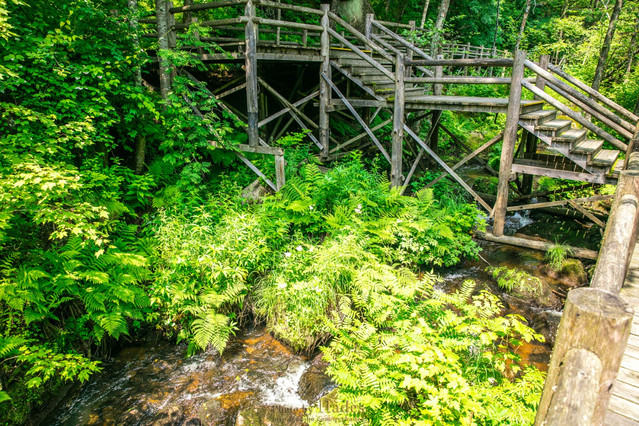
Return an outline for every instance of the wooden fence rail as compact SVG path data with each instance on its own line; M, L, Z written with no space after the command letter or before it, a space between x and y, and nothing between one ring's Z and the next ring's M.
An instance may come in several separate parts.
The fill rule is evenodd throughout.
M593 425L603 423L614 380L619 369L632 324L633 310L619 295L636 242L637 224L639 220L639 153L632 153L626 170L622 171L609 220L607 224L595 271L590 287L570 290L559 327L546 381L534 425L552 425L563 426L568 424Z

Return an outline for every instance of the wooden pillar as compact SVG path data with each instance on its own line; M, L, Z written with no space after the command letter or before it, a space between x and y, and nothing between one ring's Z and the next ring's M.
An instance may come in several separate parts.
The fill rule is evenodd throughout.
M366 15L365 26L365 36L367 40L371 40L372 30L372 25L374 18L374 14L368 14Z
M391 156L391 186L402 186L402 167L404 126L405 112L404 114L405 103L405 95L404 78L405 74L404 55L398 53L396 57L395 84L395 94L393 116L392 149Z
M508 200L509 182L511 178L511 173L514 150L517 139L518 125L520 110L522 87L521 83L523 78L524 68L524 63L526 55L525 51L517 50L514 55L514 60L505 127L500 160L499 180L498 185L497 197L494 209L494 219L493 234L498 237L503 236Z
M247 107L248 129L247 127L249 145L253 146L257 146L259 142L258 125L258 74L256 52L257 54L257 25L254 20L255 16L255 6L252 0L248 0L245 9L245 15L248 19L245 29L245 60L246 82Z
M549 55L543 55L540 57L539 66L544 70L548 70L549 59L550 59ZM545 89L545 85L546 81L542 76L538 75L537 74L536 81L536 87L543 91ZM538 100L543 100L536 95L535 94L535 99Z
M556 404L567 405L577 410L585 410L583 417L590 417L592 422L583 424L602 425L607 404L615 378L621 362L632 323L633 311L626 302L617 295L597 288L579 288L569 292L559 327L544 388L535 421L536 426L553 424L559 426L564 426L568 423L549 422L548 415L557 411ZM559 388L558 384L561 368L567 368L568 354L572 349L582 349L591 352L601 360L601 375L598 381L597 398L594 408L579 404L581 389L573 389L573 402L567 404L560 398L555 398L555 394ZM580 417L578 413L572 417Z
M276 183L276 191L280 191L286 182L285 175L285 161L283 155L275 155L275 161Z
M406 52L405 58L408 62L413 60L414 54L413 50L407 47ZM412 75L412 66L406 66L405 72L405 76L407 77L411 77ZM416 24L414 20L410 20L412 21L409 21L410 30L413 34L414 33L416 29ZM411 42L411 46L415 44Z
M537 146L538 138L533 134L522 130L525 135L525 139L524 154L533 154L537 151ZM530 174L524 174L522 178L522 194L526 195L532 193L532 187L533 183L534 175Z
M160 93L163 99L167 101L171 86L171 68L169 63L166 58L163 57L162 53L169 50L169 46L168 35L169 31L168 26L168 3L163 0L157 0L156 5L156 13L158 37L158 55L159 69Z
M323 61L320 67L319 86L320 93L319 106L319 141L322 146L321 157L327 158L329 154L330 123L329 118L328 108L331 101L331 89L328 83L321 75L325 75L329 80L331 78L330 57L330 39L328 31L330 21L328 15L330 8L330 4L322 4L321 9L323 13L321 20L321 24L323 28L321 36L321 54Z
M277 26L276 31L276 45L278 46L280 45L281 37L281 27L279 26ZM281 10L279 7L276 12L276 19L279 21L281 21ZM281 0L277 0L277 3L281 3Z
M429 145L434 153L439 154L438 146L439 134L439 126L441 118L442 112L441 110L434 110L431 116L431 128L429 134ZM443 84L433 84L433 96L441 96L443 92ZM443 67L439 65L435 67L435 77L439 78L443 77ZM437 55L436 59L440 60L445 57L442 55Z

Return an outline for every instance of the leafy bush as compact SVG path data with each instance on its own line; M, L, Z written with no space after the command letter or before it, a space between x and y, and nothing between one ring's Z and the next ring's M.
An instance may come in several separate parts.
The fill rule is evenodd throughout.
M542 294L542 284L540 279L531 275L523 270L505 267L499 267L495 268L489 267L488 270L497 281L498 287L508 292L515 292L521 294L537 295L538 296Z
M527 369L521 377L513 381L508 379L509 374L520 372L515 356L507 349L521 342L541 339L515 315L497 317L502 308L496 297L486 292L471 296L475 287L472 281L465 282L462 290L449 295L433 290L434 278L427 274L422 280L413 279L404 281L400 291L392 286L378 288L377 297L392 300L382 312L386 315L364 309L363 317L347 312L327 325L337 337L322 351L329 364L328 373L338 385L327 411L322 412L317 408L311 410L309 418L312 424L524 424L532 422L543 383L543 374L533 368Z
M572 254L572 250L569 246L561 244L555 244L546 252L544 257L551 269L558 271L561 269L567 257Z

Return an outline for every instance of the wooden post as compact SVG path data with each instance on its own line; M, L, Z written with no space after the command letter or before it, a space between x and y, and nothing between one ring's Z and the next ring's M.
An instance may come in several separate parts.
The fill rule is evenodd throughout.
M633 311L626 302L617 295L597 288L579 288L569 292L559 327L544 388L535 421L536 426L549 424L547 416L562 407L550 407L555 404L567 404L560 397L554 398L558 388L559 376L562 368L569 368L564 364L571 359L566 355L573 349L585 349L598 357L601 363L601 375L597 392L597 397L590 423L578 423L597 425L603 424L606 407L616 375L620 365L632 323ZM569 407L575 405L577 410L590 411L589 406L578 407L577 401L581 399L578 394L586 390L571 389L575 403L568 403ZM575 423L551 423L557 425L566 425ZM578 417L582 414L576 413L572 417Z
M407 61L409 61L413 60L414 52L413 50L407 47L406 49L406 53L405 57ZM405 77L411 77L412 75L412 66L406 66L405 73ZM410 20L412 21L409 21L410 30L413 34L414 33L416 28L416 24L414 20ZM412 46L415 43L411 43Z
M374 20L374 14L366 14L365 27L365 36L367 40L371 40L372 32L372 24Z
M183 18L182 22L187 25L190 25L192 22L192 17L193 13L191 12L184 12L183 14ZM184 0L184 6L186 6L193 5L193 0Z
M330 57L330 39L328 31L330 22L328 14L330 8L330 4L322 4L321 9L324 14L322 15L321 22L323 29L321 36L321 54L323 61L320 67L319 86L320 93L319 104L319 141L322 146L321 155L323 158L327 158L329 154L330 121L329 120L328 107L331 101L331 89L328 83L322 76L324 75L330 80L331 76Z
M534 154L537 149L538 138L534 134L524 131L522 135L525 135L525 140L521 143L525 142L524 151L525 154ZM522 194L530 194L532 191L532 187L534 175L530 174L524 174L522 178Z
M521 84L523 77L526 52L519 50L514 53L514 59L507 113L500 163L499 178L497 196L496 202L494 208L494 217L493 234L498 237L503 236L508 201L509 183L511 179L511 173L514 149L517 139L518 126L520 111L522 88Z
M158 57L159 67L160 93L163 99L167 101L171 86L170 69L171 68L166 58L163 57L163 51L169 51L168 32L168 6L166 1L162 0L158 0L156 3L156 14L158 37Z
M404 57L401 53L398 53L396 58L395 83L395 94L393 116L392 151L391 154L391 186L402 186L402 168L404 125L405 94L404 79L405 74Z
M276 182L276 191L280 191L286 182L285 175L285 161L283 155L274 155L275 160Z
M173 6L173 1L167 1L167 23L168 35L167 33L168 44L170 49L176 49L177 45L177 39L175 29L175 14L168 12Z
M429 134L429 145L434 153L438 154L439 126L441 118L442 112L441 110L434 110L431 116L431 128ZM443 85L437 83L433 85L433 96L441 96L443 92ZM439 65L435 67L435 77L439 78L443 77L443 66ZM443 59L443 55L437 55L436 59Z
M550 59L549 55L543 55L540 57L539 66L544 70L548 70L549 59ZM542 76L538 75L537 76L535 85L539 88L542 92L545 88L546 81ZM536 100L542 100L538 96L534 96Z
M281 28L279 25L276 29L276 45L278 46L280 45L281 33ZM278 8L276 14L276 19L279 21L281 21L281 10L282 9ZM281 3L281 0L277 0L277 3Z
M257 50L257 24L254 20L255 16L255 6L252 0L248 0L245 9L245 15L248 19L245 29L245 60L247 107L248 129L247 127L249 145L253 146L257 146L259 142L258 125L258 79L257 60L256 56Z

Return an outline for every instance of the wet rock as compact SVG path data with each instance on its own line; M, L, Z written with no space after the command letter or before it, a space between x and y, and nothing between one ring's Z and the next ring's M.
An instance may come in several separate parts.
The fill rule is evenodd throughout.
M295 409L278 406L259 406L240 410L237 416L235 426L297 426L308 425L303 421L304 413L304 409Z
M156 415L154 420L151 424L154 426L166 426L180 424L184 421L184 416L179 406L175 405L169 407L165 410L161 411Z
M257 179L243 189L242 193L242 197L247 199L259 201L270 193L270 190L262 185L259 179Z
M563 264L560 270L556 271L546 265L544 268L546 274L555 279L561 284L570 288L580 287L588 284L588 276L582 262L577 259L566 259Z
M301 398L312 404L334 387L334 385L326 372L328 365L328 363L322 360L323 354L318 354L311 362L310 366L304 373L300 379L297 392Z
M223 402L216 398L207 401L202 404L198 410L197 417L200 422L204 425L221 426L233 426L237 409L231 409L225 408Z

